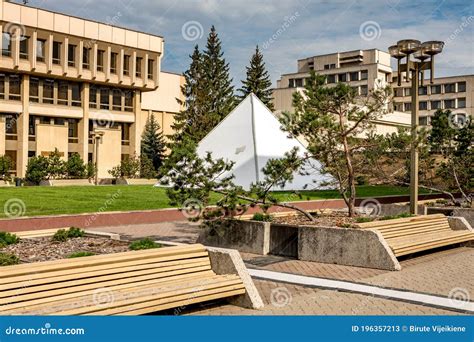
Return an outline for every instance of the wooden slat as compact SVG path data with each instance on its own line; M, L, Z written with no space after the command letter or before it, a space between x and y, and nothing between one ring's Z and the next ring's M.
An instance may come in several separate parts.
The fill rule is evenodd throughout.
M367 229L376 229L383 232L383 231L398 230L410 230L410 229L426 227L441 225L448 225L449 227L449 223L447 219L441 219L437 220L412 223L397 224L393 224L386 226L380 227L376 227L364 228Z
M442 226L440 227L438 226L436 227L427 228L427 227L409 230L399 231L384 232L383 231L382 236L387 239L396 237L401 236L408 236L422 234L427 233L431 234L435 232L449 232L452 230L448 227Z
M188 282L184 284L178 284L182 287L179 288L175 285L164 289L160 288L155 289L160 291L151 295L134 297L120 300L120 295L126 294L130 295L144 288L136 287L137 288L114 291L115 298L113 302L108 303L107 307L100 307L93 302L90 296L86 297L88 300L86 304L82 307L68 310L63 310L54 312L55 315L77 315L89 313L93 313L100 314L100 311L107 309L111 309L126 305L137 303L146 303L154 300L160 298L172 297L181 294L187 293L191 294L208 289L217 288L229 285L238 285L243 287L242 281L236 276L218 276L208 279L204 279L192 282ZM197 292L196 288L201 289Z
M121 283L138 282L144 280L169 277L174 275L183 274L190 274L198 272L206 271L211 269L209 262L199 262L199 263L184 265L177 267L167 268L158 272L154 269L145 271L130 272L110 275L99 276L88 278L57 283L48 283L45 285L29 287L30 288L20 288L13 290L1 292L0 304L4 304L16 302L29 299L38 298L55 295L56 293L61 294L72 292L77 292L83 289L102 287Z
M420 245L416 247L414 247L398 250L393 253L397 256L401 256L418 252L430 249L447 246L450 245L469 241L474 240L474 237L468 237L464 236L456 239L450 240L442 240L435 243L433 243L425 245Z
M414 247L420 245L425 245L434 242L452 239L459 237L469 237L474 238L474 234L469 232L465 233L448 233L440 235L419 237L419 239L414 239L409 241L405 240L393 242L390 242L390 247L395 250L410 247Z
M434 214L430 215L422 215L414 217L402 218L395 219L389 220L385 220L369 222L358 223L357 225L361 228L365 228L370 227L370 228L380 226L378 225L383 225L387 224L388 221L395 223L416 222L420 221L424 221L443 217L445 218L447 217L442 214Z
M63 270L77 268L90 267L96 265L101 265L123 261L146 259L150 259L150 258L171 256L197 252L206 252L204 246L199 244L195 245L191 245L161 248L138 251L131 251L86 257L82 258L63 259L38 263L14 265L2 267L2 271L0 274L0 279L17 275L22 275L31 273L50 272L53 270Z

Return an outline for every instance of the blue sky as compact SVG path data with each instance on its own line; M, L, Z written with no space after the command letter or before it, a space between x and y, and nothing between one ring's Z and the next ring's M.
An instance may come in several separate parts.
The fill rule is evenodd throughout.
M446 42L445 50L437 59L437 76L448 75L474 74L474 1L465 0L457 1L430 0L416 1L394 0L351 1L305 0L252 0L99 0L29 0L29 5L118 25L160 35L165 38L165 53L162 70L182 73L189 66L189 57L194 45L204 46L210 26L215 25L222 40L226 59L230 62L231 74L237 87L245 74L245 67L257 44L261 46L273 83L282 73L296 72L296 60L314 55L355 49L378 48L384 50L399 39L412 38L423 40L442 40Z

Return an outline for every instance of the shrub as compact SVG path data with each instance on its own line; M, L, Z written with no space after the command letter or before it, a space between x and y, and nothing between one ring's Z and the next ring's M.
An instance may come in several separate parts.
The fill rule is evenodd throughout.
M0 247L4 246L18 243L20 239L17 235L6 232L0 232Z
M63 229L59 229L54 235L52 239L55 241L64 242L68 240L70 238L75 238L84 236L84 231L79 228L76 227L72 227L67 230Z
M7 156L0 156L0 180L8 181L11 179L11 175L10 170L14 169L13 168L13 163L11 159Z
M257 221L266 222L270 222L274 219L273 218L271 215L264 213L256 213L252 216L252 220Z
M75 258L82 257L91 256L95 255L95 253L87 251L78 251L80 252L75 252L66 257L69 258Z
M114 167L110 170L108 172L112 177L116 179L121 178L138 178L140 174L140 159L135 156L130 156L123 159L119 165Z
M354 220L358 223L370 222L375 220L375 218L373 217L358 217Z
M29 159L27 166L26 174L25 176L26 180L35 184L39 184L43 180L48 179L48 170L49 162L48 158L41 156L36 156L38 157L33 157Z
M50 153L47 159L48 159L48 169L47 167L48 175L48 179L56 179L63 178L66 172L66 164L58 150L59 149L55 149L54 151Z
M7 253L4 253L0 252L0 266L5 266L18 264L20 262L19 258L15 255Z
M89 162L86 166L86 176L88 179L93 178L96 174L97 170L95 164L96 163Z
M129 249L132 250L141 250L148 249L159 248L162 246L161 245L148 238L144 238L144 239L134 241L129 245Z
M380 218L380 220L387 220L401 218L406 218L411 217L414 215L407 213L400 213L402 214L392 215L387 215Z
M86 166L78 153L73 153L68 159L65 165L66 173L68 178L77 179L81 179L86 178L87 173L86 170Z
M357 175L359 176L356 176L355 180L357 185L368 185L369 182L366 176L361 175Z

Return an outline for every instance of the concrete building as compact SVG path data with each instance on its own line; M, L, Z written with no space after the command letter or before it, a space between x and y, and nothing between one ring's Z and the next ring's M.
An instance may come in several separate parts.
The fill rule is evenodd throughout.
M298 69L296 73L282 75L281 79L277 81L277 86L273 91L273 101L276 111L292 111L292 94L296 91L302 92L305 80L313 70L322 75L326 75L328 86L340 82L344 82L354 87L357 93L362 96L367 95L370 90L379 85L383 86L390 84L394 91L394 112L383 117L377 124L378 132L395 132L398 126L407 126L410 122L411 100L411 82L404 82L398 88L396 74L390 66L390 55L386 52L375 49L369 50L359 50L321 55L298 60ZM429 124L429 118L438 108L450 109L458 115L460 120L466 115L473 115L474 75L435 78L432 86L427 79L419 92L420 124L425 125Z
M99 130L103 136L99 148L98 173L100 178L109 178L108 170L120 163L121 159L133 154L139 154L141 135L147 116L155 112L165 134L169 134L170 124L174 114L180 110L176 100L180 96L180 86L183 81L183 76L161 72L161 61L164 51L164 41L162 37L19 4L2 1L0 7L0 28L3 34L0 43L0 155L9 155L15 162L15 175L24 177L28 158L33 156L46 155L57 148L65 160L73 153L78 153L85 160L93 161L94 148L90 133Z

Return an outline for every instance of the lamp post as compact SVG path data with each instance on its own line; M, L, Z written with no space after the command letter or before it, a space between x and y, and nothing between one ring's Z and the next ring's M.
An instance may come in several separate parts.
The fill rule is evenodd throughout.
M95 166L95 174L94 181L95 185L98 185L98 170L99 150L99 145L102 141L102 136L103 138L104 132L102 131L95 130L90 133L93 142L94 150L93 148L94 154L93 158Z
M418 192L418 160L417 137L419 121L419 92L419 85L423 86L424 80L424 72L430 70L430 83L433 83L434 75L434 56L442 51L445 43L441 41L429 41L422 43L418 40L406 39L397 42L397 44L389 47L389 52L392 57L397 59L398 79L398 86L401 86L402 78L402 73L404 73L406 82L411 80L411 133L412 139L410 163L410 213L417 216ZM403 58L405 58L405 63L401 63ZM413 55L414 59L409 58Z

